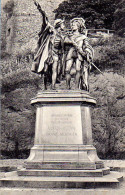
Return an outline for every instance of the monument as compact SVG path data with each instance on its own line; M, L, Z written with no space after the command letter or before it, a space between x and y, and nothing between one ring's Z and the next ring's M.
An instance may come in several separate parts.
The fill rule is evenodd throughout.
M104 166L100 159L97 157L96 150L92 144L92 133L91 120L90 107L96 104L96 100L89 95L88 74L93 56L93 50L89 43L87 38L84 33L85 27L85 21L81 18L75 18L70 21L71 33L64 33L64 21L60 19L57 19L54 24L54 28L50 25L46 16L45 12L43 12L39 4L35 1L35 4L42 15L43 19L43 24L39 35L40 37L38 43L38 51L35 57L35 61L32 68L33 71L44 76L44 80L45 90L38 93L36 97L32 99L31 104L36 105L36 123L34 147L32 149L29 157L26 163L26 168L53 168L57 169L60 166L65 169L84 169L82 170L90 169L94 170L97 168L103 168ZM59 90L56 90L56 82L60 74L64 62L65 64L66 89L61 90L61 83ZM52 70L51 83L51 89L47 91L47 76L50 68ZM65 58L65 63L63 60L63 44L71 44L70 48ZM71 73L73 66L75 70L75 86L73 91L70 85L72 75Z
M70 22L71 31L67 31L64 25L65 20L59 19L55 20L54 27L50 25L47 16L38 3L34 1L35 5L42 15L43 21L42 27L39 34L38 49L32 67L32 71L42 75L41 76L44 80L44 90L39 92L31 101L32 105L36 106L36 119L35 132L34 145L31 149L29 158L25 162L23 169L18 170L18 176L15 180L17 186L23 185L23 187L46 187L50 188L87 187L94 187L99 184L111 183L117 184L121 178L120 176L112 176L109 168L105 167L104 163L97 157L96 149L93 145L92 137L91 108L96 105L96 99L89 94L89 72L93 63L93 50L85 34L85 20L82 18L73 18ZM69 49L65 55L65 45L69 45Z

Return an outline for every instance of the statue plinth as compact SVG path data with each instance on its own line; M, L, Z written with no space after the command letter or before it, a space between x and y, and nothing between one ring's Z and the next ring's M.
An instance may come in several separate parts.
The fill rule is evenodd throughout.
M26 168L31 169L46 169L52 169L50 168L59 169L90 169L94 170L98 168L103 168L103 164L96 154L96 150L92 143L92 129L91 120L90 107L96 104L96 100L90 96L88 92L79 90L80 91L69 91L60 90L56 91L44 92L39 92L36 97L31 100L31 104L36 106L36 119L35 136L34 145L31 149L29 158L26 160L25 164Z
M96 150L92 144L92 131L91 122L90 107L96 103L96 100L90 96L88 92L74 91L63 91L59 91L47 92L41 92L30 102L34 105L36 105L37 112L36 113L36 121L35 136L34 145L31 149L29 158L25 161L24 168L18 169L17 172L17 176L14 175L13 177L3 178L0 181L0 186L12 187L45 188L94 188L106 185L110 186L111 184L115 185L119 184L119 181L123 179L123 175L116 173L110 173L110 168L106 167L103 168L103 162L97 157Z

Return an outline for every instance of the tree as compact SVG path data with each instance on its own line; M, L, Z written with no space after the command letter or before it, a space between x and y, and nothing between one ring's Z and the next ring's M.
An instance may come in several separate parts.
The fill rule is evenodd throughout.
M110 72L106 73L105 71L104 75L99 75L95 77L95 75L92 75L90 79L91 79L91 83L90 87L91 93L93 96L97 98L97 103L96 107L92 111L92 121L93 137L94 143L101 158L105 159L106 158L112 158L116 159L120 158L124 158L125 150L124 151L125 137L125 117L124 106L123 106L125 101L124 90L124 77L115 73Z
M117 32L118 34L122 36L123 35L125 35L125 0L121 0L119 3L118 1L117 8L114 13L114 18L113 27Z
M55 18L66 18L64 19L68 22L71 19L75 17L82 17L86 20L86 24L87 28L111 28L114 18L113 14L116 8L116 0L80 0L82 1L74 0L68 0L70 1L65 1L59 5L59 7L55 10L56 16L55 14Z

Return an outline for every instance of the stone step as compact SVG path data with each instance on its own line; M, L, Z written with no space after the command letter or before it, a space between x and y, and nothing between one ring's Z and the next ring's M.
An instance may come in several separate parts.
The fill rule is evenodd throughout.
M31 188L0 188L0 195L114 195L112 194L117 195L124 195L124 191L123 189L113 188L115 189L110 188L106 189L104 188L88 189L50 189L34 188L35 189Z
M89 170L28 170L26 169L18 170L18 175L21 176L40 176L47 177L45 176L54 177L93 177L93 176L97 177L101 177L110 173L110 169L108 168L103 168L105 169Z
M61 169L66 170L74 170L72 169L77 170L75 169L80 170L94 170L104 168L104 166L103 162L87 162L89 161L79 162L52 162L51 161L45 162L28 161L24 163L24 167L27 169L44 169L42 170L46 169L63 170Z
M16 166L0 166L0 172L8 172L17 170Z
M15 187L32 188L94 188L100 186L109 186L113 187L113 185L115 186L119 184L119 181L123 179L123 176L119 173L115 172L111 172L113 173L106 175L102 177L38 177L30 176L26 177L22 176L14 176L0 179L0 186L3 187Z

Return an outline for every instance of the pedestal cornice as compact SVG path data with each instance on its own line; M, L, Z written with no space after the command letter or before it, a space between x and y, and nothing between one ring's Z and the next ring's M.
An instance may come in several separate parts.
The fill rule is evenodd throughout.
M42 91L38 92L37 96L31 99L31 103L32 105L35 104L39 103L44 104L56 104L61 103L61 104L73 102L75 103L86 104L86 103L91 105L95 105L96 103L96 99L92 97L89 93L90 92L85 91L77 90L79 91L67 90L58 90L56 91Z

